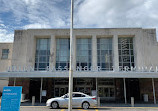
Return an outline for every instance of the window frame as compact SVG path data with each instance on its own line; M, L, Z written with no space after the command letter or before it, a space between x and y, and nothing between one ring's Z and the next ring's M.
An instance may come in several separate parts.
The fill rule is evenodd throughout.
M1 59L5 59L3 60L8 59L9 55L9 49L2 49L2 54ZM4 52L5 51L7 52Z

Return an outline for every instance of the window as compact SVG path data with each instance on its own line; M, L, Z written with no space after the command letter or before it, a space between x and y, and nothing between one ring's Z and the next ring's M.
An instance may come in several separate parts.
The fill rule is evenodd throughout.
M119 58L119 62L120 70L125 70L125 67L128 67L130 71L131 66L132 67L134 67L134 57L133 42L133 38L129 38L131 37L127 38L119 38L118 41L118 46Z
M100 79L98 79L98 85L114 85L114 79L112 78L104 78L106 79L102 78Z
M81 68L83 70L90 70L91 64L91 56L92 58L91 52L92 54L91 45L91 39L86 38L88 39L83 39L79 38L78 40L77 38L77 45L76 49L77 53L77 61L76 66Z
M0 58L4 59L8 59L9 49L2 49L2 57Z
M99 97L115 97L115 92L114 87L99 87L99 92L98 90L99 94Z
M66 98L69 98L68 94L67 94L62 97Z
M69 79L55 79L55 85L68 85Z
M85 97L85 95L79 94L73 94L73 97Z
M98 81L98 87L99 91L97 92L99 92L99 96L102 97L114 97L115 95L115 83L113 78L99 78Z
M112 38L98 38L97 41L97 51L98 65L99 66L101 67L101 70L104 70L108 71L113 70L113 66L112 68L113 64L113 57L112 42Z
M56 70L68 70L69 69L69 65L70 51L70 39L66 38L62 39L57 39L56 54Z
M50 40L51 39L47 38L42 39L44 38L40 39L42 38L38 39L37 38L36 44L36 48L35 63L35 70L46 70L47 66L49 66L49 62L50 52Z
M80 94L73 94L73 97L82 97L82 95Z

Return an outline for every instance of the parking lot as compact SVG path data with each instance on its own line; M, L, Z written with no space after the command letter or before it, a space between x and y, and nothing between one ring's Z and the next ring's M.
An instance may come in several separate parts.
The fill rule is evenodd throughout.
M157 111L158 109L158 107L101 107L99 108L94 108L86 110L82 109L73 109L73 111ZM43 106L21 106L20 109L20 111L30 111L28 110L35 111L68 111L68 109L53 109Z

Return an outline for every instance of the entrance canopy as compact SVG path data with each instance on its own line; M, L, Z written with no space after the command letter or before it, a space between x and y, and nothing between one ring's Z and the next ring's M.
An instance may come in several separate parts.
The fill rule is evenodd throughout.
M158 78L158 72L120 72L122 71L118 72L110 71L109 72L101 71L97 72L93 71L78 71L74 72L74 77L84 77L88 78L86 77L93 78L100 78L104 77L109 78ZM0 77L26 77L24 78L30 77L34 78L41 77L58 77L56 78L65 77L69 77L69 75L68 71L58 71L54 72L44 71L34 71L32 72L0 72Z

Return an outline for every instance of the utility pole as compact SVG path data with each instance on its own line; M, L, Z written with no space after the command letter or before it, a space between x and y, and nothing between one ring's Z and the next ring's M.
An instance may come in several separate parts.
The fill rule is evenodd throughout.
M72 98L73 84L73 63L72 65L73 61L73 0L71 0L71 18L70 22L71 26L70 27L70 60L69 75L69 100L68 107L68 111L72 111Z

